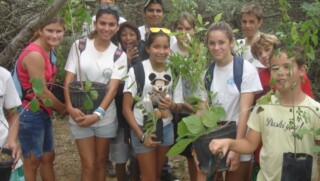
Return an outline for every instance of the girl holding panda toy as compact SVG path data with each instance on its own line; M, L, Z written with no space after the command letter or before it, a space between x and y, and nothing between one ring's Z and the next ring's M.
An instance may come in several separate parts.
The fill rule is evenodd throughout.
M163 166L165 162L165 156L171 146L174 142L174 137L172 120L173 118L172 112L175 112L179 110L183 101L181 82L181 80L179 80L176 86L173 86L172 74L170 69L166 69L166 62L170 52L170 30L162 28L151 28L146 43L146 49L150 56L150 58L142 62L142 66L144 73L144 86L139 88L137 84L138 80L135 74L134 68L130 68L124 88L123 113L131 128L131 137L132 145L138 161L141 174L141 180L160 180L161 172ZM138 107L142 105L148 113L157 109L164 111L168 114L166 116L164 113L158 121L162 121L163 125L163 141L156 141L156 134L145 134L143 130L144 122L144 115L142 110ZM156 106L153 105L154 99L153 95L158 94L155 90L155 82L159 79L165 82L163 84L168 91L169 95L160 93L159 101ZM138 96L141 95L141 100L134 104L134 97ZM143 91L140 93L137 91L139 90Z

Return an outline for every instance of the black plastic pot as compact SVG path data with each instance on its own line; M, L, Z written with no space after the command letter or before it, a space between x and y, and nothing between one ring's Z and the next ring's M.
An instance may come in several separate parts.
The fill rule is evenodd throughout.
M214 157L210 151L209 148L209 143L210 143L212 139L225 138L230 138L235 139L236 137L236 122L234 121L229 122L225 121L221 121L217 123L219 124L217 125L227 125L217 130L206 135L204 135L198 138L193 144L197 158L199 162L199 167L204 173L208 174L210 170L209 171L210 160L218 160L210 157ZM226 158L228 156L226 156L224 157L223 157L219 164L218 171L222 171L227 170L226 162Z
M1 178L0 179L2 181L9 181L10 179L11 174L12 170L12 167L14 160L11 156L12 152L11 150L5 148L1 148L0 146L1 154L5 154L10 156L11 159L7 159L5 160L1 158L0 159L0 174Z
M99 106L105 95L107 90L107 85L102 83L94 82L92 82L92 86L93 90L96 90L98 94L98 98L95 100L93 100L89 92L85 92L84 90L81 90L81 85L80 81L76 81L69 84L69 89L72 106L81 110L83 113L88 114L92 114L97 107L99 107ZM85 109L84 107L84 103L88 98L92 100L93 102L93 107L90 109ZM85 83L83 80L82 84L85 85Z
M288 153L284 153L283 156L283 161L282 170L281 181L311 181L312 175L312 168L313 158L311 155L304 153L297 153L295 154L290 152ZM295 157L296 154L296 159Z
M156 138L152 138L153 141L161 141L159 142L163 143L163 121L161 118L157 120L156 129L154 133L157 137Z

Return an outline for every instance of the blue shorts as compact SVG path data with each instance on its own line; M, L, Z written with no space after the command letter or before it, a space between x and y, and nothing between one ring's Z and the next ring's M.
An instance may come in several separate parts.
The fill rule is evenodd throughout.
M116 136L116 133L118 125L117 122L115 122L110 124L102 126L96 126L82 127L76 124L70 124L70 129L74 139L81 139L96 136L94 137L105 138L111 138Z
M130 133L131 137L131 140L133 149L135 153L145 153L150 152L155 148L153 147L145 147L142 143L141 144L139 139L136 135L132 129ZM169 146L173 145L174 141L174 137L173 124L171 123L163 127L163 143L160 144L160 146Z
M52 124L50 117L45 110L40 110L34 113L29 109L25 109L21 107L17 110L21 113L20 118L20 122L19 133L18 137L24 157L28 157L31 151L37 158L42 156L44 152L49 152L54 151L54 140Z
M118 128L116 137L111 139L110 145L110 149L109 156L111 161L117 163L121 164L127 162L129 158L130 149L130 145L125 141L125 136L129 134L129 129L122 128ZM125 131L128 131L126 134Z

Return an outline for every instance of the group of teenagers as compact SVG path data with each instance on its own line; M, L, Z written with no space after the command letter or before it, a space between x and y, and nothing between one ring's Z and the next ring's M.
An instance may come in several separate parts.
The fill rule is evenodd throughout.
M74 138L79 152L81 163L81 181L106 180L106 162L108 158L116 164L117 180L126 180L126 165L132 149L136 160L136 176L130 180L155 181L160 180L163 167L168 160L166 154L175 141L175 135L177 124L175 117L184 117L194 114L199 114L209 104L221 104L227 113L226 120L237 121L236 139L216 139L211 141L209 147L213 155L222 151L225 156L228 150L227 161L228 171L220 178L229 181L246 181L251 179L253 167L260 169L256 179L260 181L266 180L275 181L281 180L282 153L294 150L292 132L295 128L289 127L289 122L292 118L291 107L298 107L305 112L305 121L299 128L320 129L320 115L315 111L320 105L314 100L305 65L306 53L302 47L294 47L292 52L273 35L260 32L259 28L262 23L262 9L254 4L244 4L241 9L241 28L246 38L236 41L232 29L227 22L218 22L211 24L207 30L205 43L215 65L209 91L217 94L214 99L209 99L206 92L199 90L192 93L202 98L197 110L187 99L191 85L187 78L179 77L175 86L172 79L168 82L169 96L161 97L157 109L168 110L168 114L163 120L163 141L155 141L156 134L144 134L145 111L153 111L154 105L145 98L152 90L152 82L149 75L154 74L159 77L172 76L174 71L167 67L170 54L178 54L188 57L188 50L186 46L195 33L196 24L194 18L189 13L182 13L173 25L172 32L180 32L176 37L172 36L169 29L162 26L162 20L164 16L164 6L162 0L146 0L144 7L145 26L137 27L129 22L120 22L119 12L113 1L101 0L90 32L85 41L85 48L80 49L81 40L77 40L72 44L65 67L64 93L65 103L59 101L51 91L50 86L45 86L42 93L36 95L32 91L28 91L21 100L15 90L11 75L6 69L0 67L1 135L1 142L12 151L17 164L21 155L20 146L23 154L23 169L25 180L35 181L39 169L42 180L55 180L53 164L55 158L53 129L51 117L54 111L69 116L70 131ZM65 31L64 20L57 16L40 28L18 58L17 71L23 90L32 89L31 79L39 78L45 83L53 83L57 69L52 57L52 51L61 41ZM107 85L107 91L99 105L92 114L86 114L72 105L68 84L84 79ZM312 151L312 146L319 144L320 136L307 133L297 144L296 151L311 154L313 158L312 180L318 180L317 154ZM196 156L191 145L181 154L187 158L190 180L195 181L206 180L206 175L198 168ZM243 63L243 70L240 89L236 84L234 78L234 62L238 56ZM141 91L133 66L142 65L145 77L143 87ZM278 93L271 96L270 104L254 106L255 102L270 91ZM35 96L40 100L40 109L36 112L30 111L30 100ZM50 99L52 103L49 107L41 102L45 99ZM120 48L121 52L114 61L114 56ZM257 107L263 107L263 112ZM271 78L274 83L270 86ZM138 95L142 99L135 99ZM16 106L19 111L14 111Z

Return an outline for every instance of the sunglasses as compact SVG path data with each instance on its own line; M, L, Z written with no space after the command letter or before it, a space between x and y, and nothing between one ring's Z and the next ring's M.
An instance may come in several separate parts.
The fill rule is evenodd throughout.
M172 34L171 33L171 31L169 29L165 28L152 27L151 29L150 27L150 32L155 33L157 33L161 31L162 32L168 35Z
M103 5L99 5L99 10L110 10L115 12L119 14L120 10L119 10L118 6L113 6Z

